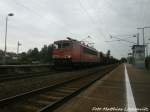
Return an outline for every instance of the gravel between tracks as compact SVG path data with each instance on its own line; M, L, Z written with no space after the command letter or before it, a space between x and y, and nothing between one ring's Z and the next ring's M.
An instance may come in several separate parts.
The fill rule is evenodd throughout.
M31 90L40 88L45 86L52 85L53 85L59 82L62 82L71 78L75 76L83 75L83 74L91 72L94 70L100 69L102 67L95 67L97 68L86 69L77 71L67 72L53 74L47 75L49 76L38 77L34 77L26 79L14 80L16 81L2 82L0 84L0 99L15 95L21 93L26 92Z

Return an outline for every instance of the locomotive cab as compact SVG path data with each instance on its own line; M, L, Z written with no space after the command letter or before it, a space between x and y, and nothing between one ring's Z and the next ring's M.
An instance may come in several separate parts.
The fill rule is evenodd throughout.
M53 55L53 59L55 64L66 64L71 63L72 53L73 43L69 40L61 40L59 41L55 41L54 44Z

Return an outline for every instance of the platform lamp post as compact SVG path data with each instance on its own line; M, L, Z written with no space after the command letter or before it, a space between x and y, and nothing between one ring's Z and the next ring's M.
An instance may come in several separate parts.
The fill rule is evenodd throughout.
M10 16L14 16L14 14L13 13L9 13L6 17L6 24L5 29L6 27L5 32L5 43L4 56L3 63L6 64L6 56L7 44L7 33L8 21L8 17Z

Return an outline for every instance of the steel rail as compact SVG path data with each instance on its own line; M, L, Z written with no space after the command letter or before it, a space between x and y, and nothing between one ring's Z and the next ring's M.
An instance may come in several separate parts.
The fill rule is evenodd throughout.
M57 101L44 107L37 112L46 112L55 110L56 108L62 105L66 102L73 97L77 95L82 91L84 90L95 82L101 78L106 74L111 71L108 71L104 73L100 76L91 81L83 86L72 93L66 96L65 96Z
M96 71L95 71L91 73L89 73L85 75L79 77L73 78L69 80L65 81L64 82L49 86L37 89L24 93L16 95L11 97L5 98L0 100L0 108L5 107L5 106L14 102L16 102L22 99L33 96L34 95L39 94L46 91L50 89L50 90L55 88L60 87L65 84L68 84L74 81L76 81L83 78L83 79L88 76L93 76L91 75L101 71L98 70ZM51 108L52 109L61 104L63 104L61 103L69 99L84 89L90 85L103 76L108 72L109 72L116 66L111 66L101 69L104 70L108 70L106 71L101 75L97 78L91 81L87 84L83 86L77 90L70 94L58 100L52 104L50 104L46 106L45 106L38 111L39 112L41 112L46 111L46 110Z
M55 73L62 73L59 71L43 71L45 72L40 72L26 73L22 74L10 75L5 75L7 76L4 75L0 76L0 83L3 82L15 80L21 79L25 79L35 77L39 77L51 75Z
M66 69L61 69L63 70L53 70L49 71L51 70L47 71L36 72L32 72L20 73L9 75L11 74L7 75L6 74L4 75L0 75L0 83L14 80L25 79L35 77L39 77L51 75L57 73L61 73L66 72Z

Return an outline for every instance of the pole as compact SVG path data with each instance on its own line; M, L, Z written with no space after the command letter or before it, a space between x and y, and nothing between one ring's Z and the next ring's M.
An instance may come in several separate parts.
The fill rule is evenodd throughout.
M147 53L147 58L148 56L148 43L146 47Z
M6 18L6 24L5 29L6 27L5 32L5 43L4 56L3 63L6 64L6 56L7 44L7 29L8 19L8 15Z
M19 42L18 40L17 47L17 56L19 52Z
M137 38L137 45L139 45L139 34L138 32L136 36Z
M148 50L148 46L150 43L146 43L146 54L147 58L149 55Z
M145 41L144 32L144 28L142 28L143 32L143 45L145 45Z
M13 16L14 14L13 13L9 13L6 17L6 25L5 29L6 27L5 32L5 46L4 53L3 64L6 64L6 58L7 46L7 30L8 22L8 18L9 16Z
M145 27L141 28L136 28L138 29L142 29L143 41L143 45L145 45L144 33L144 29Z

